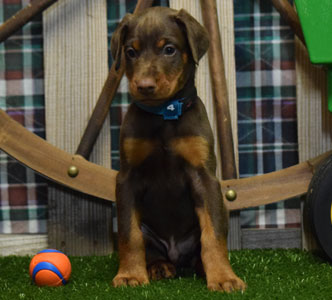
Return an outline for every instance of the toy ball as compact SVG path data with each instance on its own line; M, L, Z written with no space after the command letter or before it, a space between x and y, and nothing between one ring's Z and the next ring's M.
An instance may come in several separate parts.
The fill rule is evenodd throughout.
M71 272L71 265L70 261L66 255L60 251L52 249L46 249L37 253L31 260L29 270L30 276L35 284L39 286L59 286L64 285L68 282Z

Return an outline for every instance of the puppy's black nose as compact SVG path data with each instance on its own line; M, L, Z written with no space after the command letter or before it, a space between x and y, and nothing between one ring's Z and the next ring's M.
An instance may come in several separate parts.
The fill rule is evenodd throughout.
M150 95L154 93L156 89L156 83L154 79L152 78L145 78L143 79L139 79L141 80L137 81L137 88L138 92L144 95Z

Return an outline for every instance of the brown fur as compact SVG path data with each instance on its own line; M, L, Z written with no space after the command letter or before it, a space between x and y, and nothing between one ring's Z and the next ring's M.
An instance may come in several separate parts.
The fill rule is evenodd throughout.
M154 149L155 146L153 141L147 139L131 138L126 138L123 143L123 149L127 162L132 165L135 166L139 165L142 162L151 154Z
M139 40L135 40L132 44L132 46L136 51L140 51L141 47L140 49L140 41Z
M177 138L171 141L171 146L174 152L185 159L189 163L194 167L204 167L208 158L209 154L209 150L208 143L203 137L197 136L190 136L184 137Z
M155 7L148 9L137 15L127 15L120 24L112 39L111 46L112 54L117 65L122 61L121 54L125 55L125 69L131 95L135 103L130 105L121 129L120 140L120 169L117 179L116 190L118 221L120 267L117 275L113 280L113 286L133 286L148 283L149 279L154 280L175 277L177 266L203 267L209 289L229 292L233 290L245 290L246 284L235 275L229 263L226 243L228 227L228 213L223 203L219 182L215 176L216 165L213 136L203 103L196 95L194 85L195 67L208 48L207 32L197 21L184 10L177 11L172 9ZM183 101L184 110L178 120L164 120L162 116L153 114L142 109L142 105L154 107L159 106L174 98Z
M227 249L226 240L221 238L217 238L214 227L212 224L211 218L206 209L198 208L197 213L202 231L201 235L202 253L201 251L203 266L207 276L207 285L209 289L230 292L234 289L241 289L243 282L239 281L231 268L227 255Z
M176 271L174 265L165 261L157 261L150 265L148 269L149 273L149 278L152 280L158 280L165 279L174 278L176 274Z
M165 39L161 39L160 42L159 40L156 46L159 48L163 48L165 46L166 42L166 40Z
M135 286L149 283L148 276L146 269L144 244L142 232L139 227L139 223L137 214L134 211L131 216L131 222L129 239L125 242L120 235L119 240L119 249L120 267L117 276L113 279L113 284L115 287L124 285Z

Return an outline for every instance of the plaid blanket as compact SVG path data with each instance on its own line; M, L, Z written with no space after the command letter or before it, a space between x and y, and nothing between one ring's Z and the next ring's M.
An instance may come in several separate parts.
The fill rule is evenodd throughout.
M242 177L252 176L284 168L297 163L296 104L294 61L294 38L288 27L280 18L278 13L272 9L270 1L248 0L234 0L235 20L236 55L238 106L240 173ZM43 81L42 25L40 16L8 40L0 45L0 108L4 109L15 119L39 136L45 137ZM22 166L4 153L0 153L0 233L45 233L47 218L47 182L32 171ZM290 227L299 226L300 221L299 204L298 199L286 202L248 210L241 213L242 227ZM120 125L129 103L126 79L123 79L110 111L111 117L110 127L112 138L112 168L119 169L119 146L118 142ZM109 41L114 30L125 13L134 9L137 0L108 0L108 23ZM28 3L28 0L0 0L0 24ZM167 0L162 0L155 4L167 5Z
M9 115L28 129L41 137L45 136L43 72L42 31L41 16L39 16L5 42L0 44L0 108L6 110ZM47 186L45 180L29 169L24 167L3 153L0 153L0 233L46 233L47 211ZM28 1L12 0L0 1L0 22L3 22L28 3Z
M266 173L285 168L298 163L296 109L295 65L294 60L294 36L292 32L272 6L271 1L258 1L234 0L235 22L235 41L237 81L238 109L239 168L241 177L247 177ZM247 210L241 212L241 219L242 227L252 228L285 227L300 227L300 204L298 199L293 200Z

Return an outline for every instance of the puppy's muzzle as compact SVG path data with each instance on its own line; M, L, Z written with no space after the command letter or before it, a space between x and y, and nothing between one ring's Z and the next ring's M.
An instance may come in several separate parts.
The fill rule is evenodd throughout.
M136 81L136 85L138 93L145 96L150 96L154 94L156 90L157 86L156 82L152 77L148 77Z

